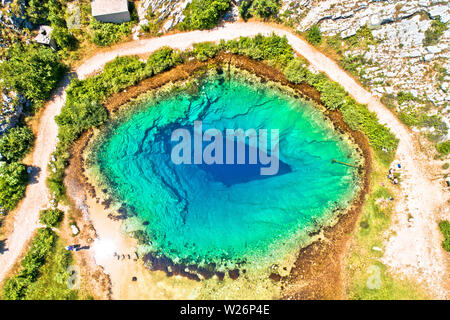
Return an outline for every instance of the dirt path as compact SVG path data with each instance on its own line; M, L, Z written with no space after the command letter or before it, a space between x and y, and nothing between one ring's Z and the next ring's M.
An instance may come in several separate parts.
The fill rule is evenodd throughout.
M260 23L232 23L210 31L196 31L125 43L87 59L76 71L78 77L82 79L99 70L109 61L120 55L145 55L163 46L168 46L184 50L194 43L206 41L230 40L241 36L251 36L261 33L267 35L273 33L286 36L295 50L308 60L315 69L323 71L333 80L340 83L358 102L368 105L369 109L376 113L381 123L385 123L400 140L397 156L407 172L403 178L402 186L403 200L398 202L396 218L393 227L396 233L387 243L384 260L394 271L423 281L435 298L449 298L449 290L445 282L449 272L449 256L440 247L441 237L436 223L439 217L450 217L449 209L445 207L447 196L437 182L431 181L426 166L426 158L415 148L413 136L397 119L389 110L345 72L332 60L287 30ZM60 111L65 99L64 90L68 83L67 79L47 105L42 117L33 157L33 165L41 169L36 183L29 186L24 200L15 214L15 230L8 238L7 243L8 252L0 256L0 280L1 282L23 249L24 245L38 226L38 212L48 204L48 193L45 183L47 175L47 163L56 145L57 129L54 118ZM409 214L414 217L413 223L408 222L405 217Z
M42 115L36 136L35 147L33 153L33 176L32 181L26 189L26 196L15 213L14 220L14 231L8 235L5 246L7 251L0 256L0 283L4 279L15 262L22 252L25 245L32 236L35 230L40 227L39 220L39 214L40 210L48 208L50 199L49 192L46 186L47 168L51 153L55 150L57 141L56 140L58 128L54 120L54 116L58 115L65 100L65 90L69 82L68 77L65 77L53 95L51 100L45 106L45 110Z

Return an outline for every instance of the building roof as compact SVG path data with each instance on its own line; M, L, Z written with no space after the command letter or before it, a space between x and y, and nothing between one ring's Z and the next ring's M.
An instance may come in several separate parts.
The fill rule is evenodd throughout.
M38 43L49 45L50 44L51 38L52 28L49 26L40 26L39 32L37 36L33 39Z
M91 3L92 13L92 14L95 18L95 16L99 16L112 14L124 12L128 11L128 0L95 0Z

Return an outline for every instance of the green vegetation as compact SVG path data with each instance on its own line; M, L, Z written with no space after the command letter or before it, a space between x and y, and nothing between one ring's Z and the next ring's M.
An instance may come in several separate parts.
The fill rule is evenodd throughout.
M353 48L358 47L365 49L366 48L370 45L375 45L377 42L373 36L371 29L366 25L357 30L356 35L354 35L345 39L345 42L349 48Z
M7 162L17 162L22 160L31 148L34 142L35 137L32 131L29 127L24 126L20 127L11 128L4 136L0 138L0 154L5 158Z
M450 221L444 220L439 223L439 227L444 237L444 242L443 240L442 247L448 252L450 252Z
M406 102L410 101L414 101L415 99L415 98L413 94L409 92L405 92L401 91L402 92L398 92L397 97L397 101L399 105L400 105Z
M345 56L340 60L340 64L343 68L345 70L349 72L355 76L359 77L363 79L362 77L365 73L364 67L366 66L368 62L364 57L364 56L360 54L358 55L349 55Z
M100 22L93 18L90 23L90 29L93 31L92 42L99 46L108 46L114 44L127 37L131 34L133 23L132 21L120 24L108 23L104 23Z
M323 74L313 74L307 70L305 64L302 60L294 59L287 66L284 70L284 72L288 80L294 83L299 83L305 81L317 89L321 94L321 100L325 107L331 110L340 109L343 115L344 121L354 130L359 130L365 133L368 138L370 143L384 163L389 163L393 160L398 143L398 141L389 129L379 123L375 114L368 111L367 107L356 103L340 85L330 80Z
M308 42L314 45L317 45L321 43L322 41L322 37L321 33L320 28L318 25L314 25L308 30L306 38Z
M72 262L72 255L63 246L55 232L48 228L40 228L37 232L30 249L21 262L22 269L14 276L6 280L2 292L2 299L7 300L65 300L78 298L78 291L71 289L69 285L71 273L68 269Z
M75 283L71 279L75 271L71 271L69 268L73 262L73 258L71 253L65 249L60 239L57 239L52 249L46 257L46 261L39 270L40 274L36 281L30 284L27 289L24 299L29 300L74 300L79 299L79 291L71 288Z
M36 281L39 275L39 269L45 262L47 256L50 252L57 236L51 229L43 228L38 230L37 234L33 241L31 248L21 262L22 269L17 276L7 279L3 288L2 297L5 300L20 300L26 297L28 287L34 282Z
M26 11L26 16L28 20L34 24L38 25L40 24L44 24L48 22L49 8L49 1L47 0L28 0Z
M193 0L185 9L183 13L186 17L184 21L178 25L181 30L210 29L215 27L218 23L223 14L231 8L231 4L230 0Z
M76 49L77 45L77 41L75 37L74 37L72 33L70 33L68 29L64 27L55 26L52 31L52 37L55 41L58 47L63 49L72 50Z
M3 82L3 86L12 88L23 95L37 106L41 105L49 98L52 91L56 86L62 76L64 69L59 56L55 51L50 48L34 44L26 45L16 44L7 51L7 60L0 64L0 72Z
M59 128L57 149L54 154L55 160L50 162L52 171L48 178L47 183L51 192L58 198L64 195L64 171L70 156L69 150L71 145L85 130L102 125L107 120L108 116L106 109L102 105L109 96L146 78L169 69L182 61L178 52L166 47L153 53L146 63L141 62L138 57L119 57L106 64L101 74L82 80L73 80L67 91L66 105L62 108L60 115L55 118Z
M13 210L24 196L25 195L26 185L28 181L28 177L25 165L15 162L8 164L4 164L0 165L0 212L3 213Z
M431 25L430 28L425 31L425 37L423 41L424 46L428 46L437 44L438 43L440 38L447 29L447 24L442 22L439 20L433 20Z
M295 59L288 63L287 67L284 69L284 73L286 77L290 82L298 84L299 83L305 82L309 76L309 73L306 67L305 61L304 60L299 58L295 58Z
M40 212L40 220L39 218L40 223L47 226L48 227L58 227L61 222L62 221L64 216L64 212L60 210L56 209L48 209Z
M389 129L379 123L376 115L368 110L366 106L357 103L351 98L347 98L347 102L340 108L345 122L353 129L362 131L368 138L371 145L374 149L381 162L386 165L390 164L393 160L395 156L395 151L398 144L398 140L393 133L391 133Z
M209 59L210 58L212 58L219 52L220 48L215 43L211 42L202 42L204 43L200 43L194 44L193 49L193 53L196 58L200 61L205 61Z
M446 156L450 154L450 141L444 141L446 142L438 143L436 146L437 151L441 154L441 155Z
M231 40L226 42L221 42L220 48L226 50L230 50L232 53L244 55L256 60L264 60L273 65L276 65L282 68L286 66L294 57L294 52L291 46L290 46L286 37L280 37L274 34L270 36L257 35L253 38L245 37L241 37L237 40Z
M53 28L52 37L61 49L74 50L77 45L77 40L71 32L67 28L65 18L66 2L63 0L29 0L27 5L26 16L27 19L37 26L38 25L49 25Z
M402 280L392 277L384 264L380 262L383 252L386 232L390 227L391 216L394 205L388 198L395 196L388 187L381 186L381 182L386 184L386 173L390 165L382 165L376 156L373 165L373 171L371 175L371 189L375 191L370 193L363 207L359 225L354 232L352 245L346 259L347 278L349 279L349 285L347 294L350 299L359 300L392 300L415 299L424 299L428 298L425 291L417 284L406 280ZM379 247L382 251L375 251L374 247Z
M180 52L175 51L169 47L164 47L150 55L147 61L145 68L145 74L147 77L158 74L171 68L179 64L183 61L179 53Z
M280 7L280 1L276 0L244 0L239 7L239 13L242 18L246 20L253 16L265 19L272 18L276 18L278 14Z

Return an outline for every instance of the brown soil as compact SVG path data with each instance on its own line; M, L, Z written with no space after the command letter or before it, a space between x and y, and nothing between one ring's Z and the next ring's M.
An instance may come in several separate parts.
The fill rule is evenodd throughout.
M96 236L96 232L89 219L81 210L77 209L80 206L74 201L84 201L86 197L85 192L85 186L83 182L82 161L73 161L80 158L74 155L66 172L65 183L67 187L67 195L69 199L69 220L62 228L62 236L67 244L79 244L82 246L91 246ZM111 298L110 285L110 278L103 272L103 268L96 263L90 250L80 250L74 255L76 263L80 271L83 291L89 292L94 298L103 300ZM92 132L85 132L79 140L72 146L72 154L81 156L88 141L92 136ZM74 221L77 227L80 231L79 235L73 236L69 225Z
M371 167L371 150L367 139L361 132L351 130L343 120L340 111L328 111L324 114L329 117L338 131L348 133L361 150L365 161L361 174L363 180L362 189L351 208L341 216L335 225L324 229L320 240L315 242L301 250L289 276L284 278L276 274L271 274L271 280L283 282L283 299L344 299L344 292L341 274L342 266L342 258L346 251L348 240L357 223L362 205L369 188L369 175ZM109 112L114 113L121 107L144 93L158 88L169 83L187 79L197 72L204 70L213 64L221 65L229 63L236 67L250 72L263 79L274 81L290 87L299 93L299 95L320 104L320 94L316 89L305 83L296 85L289 82L281 71L264 63L246 57L224 53L206 62L200 62L196 60L178 66L168 71L142 81L140 83L110 97L105 104ZM72 158L65 182L71 199L85 198L81 190L86 191L90 197L96 198L95 188L88 183L84 173L82 154L93 132L87 132L76 142L72 150ZM82 219L82 215L72 201L73 217L79 224ZM92 239L96 233L90 225L89 227L93 233L85 236ZM95 264L90 264L91 268L101 269ZM106 279L102 285L105 291L107 287Z

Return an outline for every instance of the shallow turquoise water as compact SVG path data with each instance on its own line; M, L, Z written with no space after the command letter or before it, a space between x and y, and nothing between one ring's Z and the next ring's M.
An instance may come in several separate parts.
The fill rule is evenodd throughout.
M97 164L102 176L106 177L117 199L132 208L140 219L149 222L144 227L151 240L150 250L173 260L188 263L239 261L271 258L275 258L300 245L299 241L306 241L307 234L334 218L333 209L348 205L355 191L355 169L331 163L332 159L355 163L357 157L353 149L341 136L334 132L317 109L305 102L291 97L277 89L235 77L227 82L219 75L203 81L197 94L175 93L157 102L151 101L138 111L116 123L95 150ZM258 173L261 165L204 165L187 164L175 165L169 158L173 145L170 141L171 132L178 127L192 130L194 120L203 120L203 129L216 128L223 132L227 129L279 129L280 171L275 176L262 176Z

